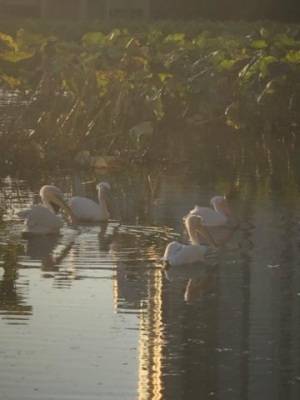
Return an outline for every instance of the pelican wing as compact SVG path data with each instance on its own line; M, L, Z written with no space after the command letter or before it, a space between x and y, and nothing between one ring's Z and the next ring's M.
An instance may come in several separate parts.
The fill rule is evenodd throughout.
M62 220L57 216L50 211L49 209L42 205L34 205L28 210L24 210L24 214L23 212L17 213L23 215L27 215L25 222L25 227L24 232L35 234L43 234L58 233L61 228L62 228L63 224Z
M221 212L217 212L213 209L208 207L203 207L195 206L194 209L189 212L189 214L196 215L198 215L202 217L202 222L204 226L213 227L225 225L227 221L227 217L223 214Z
M205 250L206 252L206 247L201 245L193 245L195 244L187 245L182 245L177 242L170 242L166 248L163 258L163 260L167 260L172 266L176 266L195 263L204 260Z
M179 243L175 241L169 243L166 248L163 256L161 260L164 261L170 261L170 259L179 254L183 246Z
M17 217L21 219L27 219L27 218L32 210L32 207L30 207L30 208L22 210L16 213Z
M107 220L109 216L103 213L99 204L90 199L82 197L76 196L71 199L70 203L70 207L73 212L78 220L90 222L88 221L100 221Z

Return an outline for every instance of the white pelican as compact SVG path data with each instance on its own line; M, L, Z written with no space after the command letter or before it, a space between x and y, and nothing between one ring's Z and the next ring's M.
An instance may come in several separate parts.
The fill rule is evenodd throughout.
M25 227L22 232L27 235L35 235L58 234L63 225L63 221L56 214L61 207L69 216L74 224L76 222L76 218L72 211L62 198L60 190L56 186L47 185L42 187L39 194L40 194L43 204L33 205L29 208L18 212L17 215L20 219L25 219Z
M191 243L187 245L183 245L175 241L172 242L167 245L163 258L162 258L164 269L167 269L171 266L176 266L190 264L202 261L204 261L204 257L208 246L200 245L199 242L198 232L211 244L215 247L217 247L217 245L213 238L210 234L205 228L202 223L202 217L195 215L188 215L185 220L185 224Z
M228 218L234 218L234 214L229 207L226 199L222 196L216 196L211 199L210 203L213 207L213 209L209 207L200 207L196 205L193 210L189 211L189 215L198 215L202 217L203 225L207 227L214 227L223 226L227 224Z
M70 207L77 219L77 220L85 222L93 222L108 221L111 215L111 207L112 201L111 188L108 182L100 182L96 187L98 194L98 203L92 200L85 197L77 196L73 197L70 201Z

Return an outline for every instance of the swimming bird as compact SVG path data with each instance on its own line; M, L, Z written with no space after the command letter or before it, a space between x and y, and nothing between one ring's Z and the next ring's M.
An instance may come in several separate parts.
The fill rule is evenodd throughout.
M229 207L225 197L221 196L216 196L211 199L210 203L214 208L206 207L200 207L195 205L194 209L189 212L189 215L198 215L202 217L203 225L207 227L212 227L225 226L229 218L234 218L234 214Z
M111 209L112 201L111 188L109 183L105 182L100 182L96 187L98 194L98 203L88 198L79 196L72 197L69 204L72 211L75 215L78 220L84 222L95 222L108 221L111 216Z
M207 250L207 246L201 245L199 241L198 233L202 235L209 243L215 247L217 247L217 245L213 238L210 234L205 228L202 223L202 218L197 215L188 215L185 220L185 224L191 244L184 245L174 241L168 244L165 250L162 260L164 269L167 269L171 266L176 266L190 264L195 263L200 261L204 261L204 257Z
M73 223L76 223L76 218L72 211L63 199L60 191L56 186L46 185L40 189L40 195L43 204L35 204L28 208L17 213L17 216L21 219L25 219L25 227L23 230L23 234L28 235L36 235L57 234L63 226L63 222L61 218L55 214L62 208L70 217Z

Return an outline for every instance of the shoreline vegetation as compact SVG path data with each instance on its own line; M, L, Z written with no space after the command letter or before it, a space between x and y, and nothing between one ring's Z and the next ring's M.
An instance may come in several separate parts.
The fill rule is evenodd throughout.
M85 167L101 167L130 162L180 162L200 160L208 163L218 159L220 152L225 148L231 163L230 154L239 155L239 162L257 154L270 160L275 142L276 150L289 155L298 142L300 119L300 25L265 21L248 22L176 21L159 21L155 22L137 21L82 22L70 21L10 21L1 23L0 42L0 164L32 168L54 165L69 166L75 163Z

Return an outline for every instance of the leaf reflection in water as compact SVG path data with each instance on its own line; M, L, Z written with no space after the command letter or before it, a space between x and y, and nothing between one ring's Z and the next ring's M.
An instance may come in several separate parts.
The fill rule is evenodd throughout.
M25 303L27 295L23 292L27 290L27 283L20 280L18 259L19 255L23 250L22 246L17 243L9 242L5 245L1 244L0 252L2 264L3 272L2 278L0 280L0 315L10 323L18 323L20 324L27 320L32 313L32 306Z

